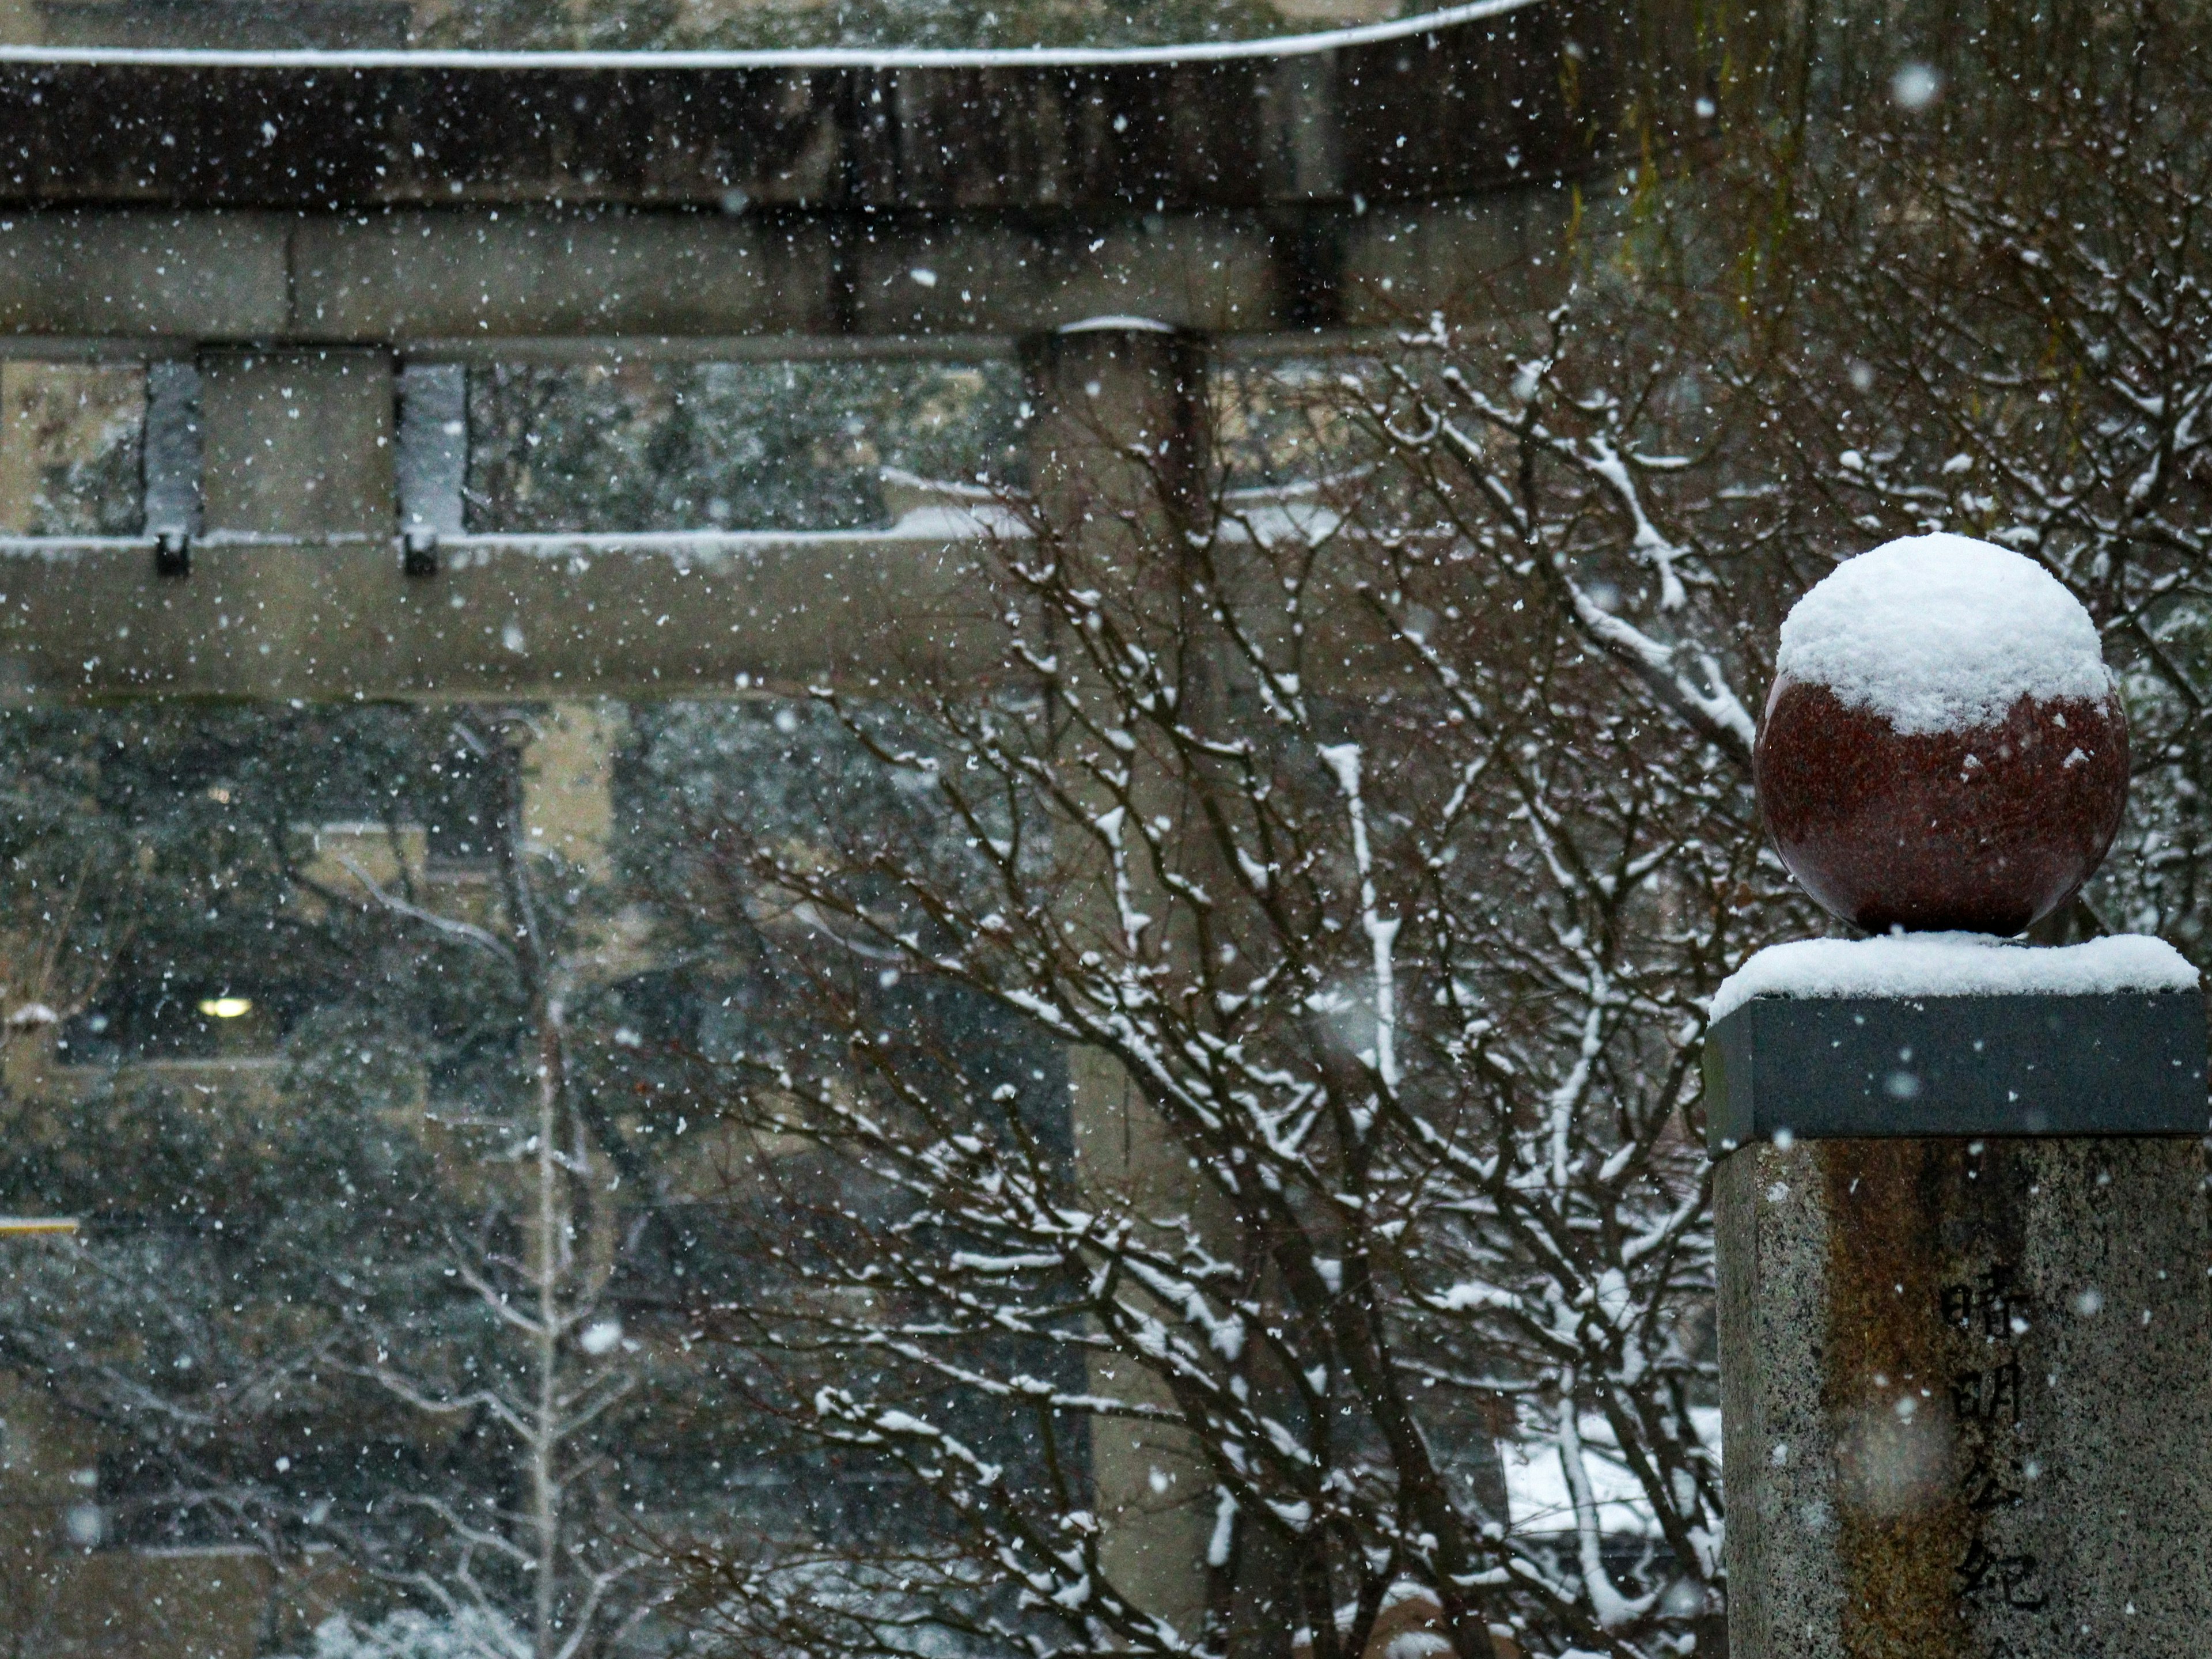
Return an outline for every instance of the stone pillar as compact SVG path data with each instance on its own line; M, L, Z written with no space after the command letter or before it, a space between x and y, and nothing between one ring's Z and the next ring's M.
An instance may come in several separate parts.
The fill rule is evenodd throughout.
M1091 558L1136 572L1158 553L1163 529L1196 506L1206 459L1204 357L1198 344L1162 328L1118 319L1035 339L1024 353L1033 415L1027 439L1032 486L1045 517ZM1093 1419L1090 1455L1105 1569L1121 1591L1185 1633L1195 1633L1208 1613L1213 1586L1208 1556L1216 1508L1212 1475L1198 1450L1175 1431ZM1145 1212L1188 1210L1193 1184L1184 1156L1117 1062L1099 1051L1079 1048L1069 1056L1071 1111L1079 1175L1085 1186ZM1151 1376L1106 1357L1091 1361L1091 1386L1103 1395L1170 1403Z
M1709 1121L1714 1141L1732 1659L2175 1659L2212 1652L2212 1212L2205 1190L2204 1006L2195 990L2081 994L1753 999L1718 1022L1707 1048ZM2060 969L2069 951L1988 950Z
M1101 1558L1108 1575L1123 1593L1187 1635L1198 1632L1212 1604L1214 1573L1209 1564L1216 1502L1212 1476L1197 1447L1179 1430L1093 1419L1090 1449L1095 1510L1102 1524ZM1138 1211L1171 1212L1189 1207L1190 1175L1171 1138L1116 1060L1097 1049L1076 1048L1068 1056L1070 1103L1079 1176L1085 1191L1107 1194ZM1106 1355L1088 1360L1088 1387L1102 1395L1171 1407L1172 1398L1151 1374Z
M1027 445L1034 489L1044 511L1057 525L1080 526L1103 555L1142 557L1146 538L1171 516L1202 516L1207 447L1205 356L1202 343L1160 325L1130 319L1103 319L1029 341L1024 356L1032 410Z
M395 530L394 382L392 359L380 350L332 349L262 353L225 350L204 354L200 361L205 525L208 531L306 537L390 537Z
M2122 935L2059 948L2008 943L2074 901L2122 824L2129 773L2127 716L2094 620L2045 568L2019 553L1955 535L1904 538L1842 562L1796 603L1784 622L1752 760L1761 813L1782 861L1810 896L1871 938L1802 940L1765 950L1717 992L1705 1051L1707 1121L1714 1152L1731 1655L1736 1659L2177 1659L2212 1651L2212 1217L2207 1214L2206 1008L2197 969L2162 940Z

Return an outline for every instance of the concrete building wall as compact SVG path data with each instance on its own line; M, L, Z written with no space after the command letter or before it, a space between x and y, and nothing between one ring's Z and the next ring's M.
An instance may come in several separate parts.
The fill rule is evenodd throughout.
M0 1372L0 1651L25 1659L250 1659L266 1651L312 1651L313 1628L334 1613L359 1608L366 1585L356 1570L332 1553L280 1565L252 1546L154 1549L115 1547L101 1484L102 1451L123 1447L26 1376ZM542 706L524 757L526 827L533 845L553 851L592 878L606 875L613 820L613 763L628 727L619 707L598 701ZM345 823L317 826L301 875L337 893L357 892L360 879L397 887L404 864L422 902L480 925L492 921L489 887L476 872L435 866L420 827ZM223 1058L126 1062L131 1080L166 1080L190 1091L207 1111L266 1116L281 1111L283 1066L273 1027L250 1016L222 1023ZM78 1099L107 1079L105 1067L70 1064L56 1045L56 1025L0 1026L0 1089L34 1118L39 1103ZM393 1127L424 1138L461 1187L483 1180L483 1160L423 1115L419 1099ZM620 972L625 941L619 920L592 945L600 967ZM0 941L0 963L34 960L36 941ZM12 1010L40 990L17 972L0 1005ZM57 1248L49 1240L0 1239L9 1252Z

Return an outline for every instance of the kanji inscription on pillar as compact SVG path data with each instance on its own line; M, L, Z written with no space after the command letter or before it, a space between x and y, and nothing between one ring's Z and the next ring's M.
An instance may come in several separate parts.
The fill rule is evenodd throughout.
M1730 1469L1731 1626L1752 1659L2179 1659L2203 1653L2212 1623L2212 1238L2199 1146L2192 1139L2133 1136L1840 1140L1753 1145L1723 1159L1716 1181L1720 1226L1733 1247L1723 1267L1723 1323L1758 1362L1723 1370L1726 1454Z

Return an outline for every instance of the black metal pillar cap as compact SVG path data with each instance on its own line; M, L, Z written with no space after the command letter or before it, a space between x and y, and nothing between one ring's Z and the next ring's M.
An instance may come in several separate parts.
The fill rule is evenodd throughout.
M1810 1139L2054 1135L2203 1135L2212 1130L2207 1100L2205 1000L2198 989L2100 993L1855 997L1757 996L1731 1010L1709 1030L1703 1064L1708 1146L1716 1158L1747 1142L1785 1136Z

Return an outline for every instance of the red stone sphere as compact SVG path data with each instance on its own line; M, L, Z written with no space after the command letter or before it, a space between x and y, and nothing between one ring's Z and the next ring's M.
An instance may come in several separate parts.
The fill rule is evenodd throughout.
M1902 735L1881 713L1846 706L1830 689L1782 675L1769 696L1754 749L1755 787L1766 824L1785 866L1824 908L1867 932L1962 930L2007 936L2017 934L2071 898L2106 856L2121 821L2129 777L2128 729L2119 698L2018 699L2002 722L1960 732Z

